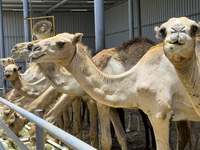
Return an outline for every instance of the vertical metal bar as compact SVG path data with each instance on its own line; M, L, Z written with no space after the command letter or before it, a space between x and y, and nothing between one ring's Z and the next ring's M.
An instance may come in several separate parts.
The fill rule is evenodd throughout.
M25 42L29 42L30 41L29 37L30 39L29 25L29 20L24 19L24 30L25 38ZM28 0L23 0L23 12L24 18L29 18L28 4ZM28 61L26 59L26 67L28 65Z
M96 52L104 49L105 47L105 29L104 14L104 0L94 0L94 8L95 24L95 42Z
M55 17L53 15L53 36L55 36Z
M129 39L132 39L134 36L134 26L133 11L133 0L128 0L128 6L129 20Z
M138 30L139 36L142 36L141 27L141 13L140 0L137 0L137 6L138 10L137 8L138 14L137 12L138 16L138 22L137 20L138 24Z
M0 0L0 46L1 54L1 58L5 58L5 54L4 43L4 39L3 24L3 19L2 4L2 0ZM3 97L5 97L6 93L6 80L3 80ZM2 75L3 77L3 73L2 71Z
M8 125L5 125L0 119L0 126L3 128L10 138L12 138L12 139L18 146L21 150L29 150L26 146L26 144L25 146L21 140L20 142L20 139L10 130L11 129L6 126Z
M36 126L36 144L37 150L44 150L45 148L44 149L45 145L44 134L44 130L37 125ZM35 115L41 118L43 118L43 110L42 109L38 109L36 110L35 111Z

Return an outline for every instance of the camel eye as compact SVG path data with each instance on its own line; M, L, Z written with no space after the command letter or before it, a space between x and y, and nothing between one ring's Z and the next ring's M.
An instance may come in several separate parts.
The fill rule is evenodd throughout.
M191 28L191 36L195 36L196 33L199 27L194 25L192 25Z
M57 44L59 47L63 47L65 44L65 42L59 42Z
M166 36L166 30L167 29L163 28L159 30L159 32L164 39Z
M31 51L33 46L33 44L29 44L27 49Z
M15 126L14 125L13 121L12 123L9 123L10 128L11 127Z

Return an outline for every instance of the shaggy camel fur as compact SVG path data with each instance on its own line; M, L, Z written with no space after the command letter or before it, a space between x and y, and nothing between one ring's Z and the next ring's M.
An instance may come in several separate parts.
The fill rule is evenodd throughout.
M162 48L164 44L158 44L157 46L153 46L140 60L135 66L125 73L118 75L108 75L100 71L93 63L87 55L85 51L85 47L80 44L83 34L79 33L74 34L62 33L54 37L43 40L37 43L34 47L30 57L32 57L32 61L37 63L46 62L54 62L65 67L69 71L88 94L97 101L106 105L113 107L118 107L142 109L148 116L153 127L156 139L157 149L162 150L170 150L169 141L169 121L183 121L185 120L200 121L200 117L196 113L189 100L180 81L176 75L175 69L164 55Z
M158 40L163 40L163 48L165 55L173 65L180 80L197 114L200 116L200 105L199 101L200 97L199 95L200 87L199 88L200 83L199 62L200 42L199 38L200 30L200 22L198 25L196 22L185 17L180 17L182 18L172 18L167 21L167 22L162 24L160 28L158 27L155 28L157 34L156 36Z

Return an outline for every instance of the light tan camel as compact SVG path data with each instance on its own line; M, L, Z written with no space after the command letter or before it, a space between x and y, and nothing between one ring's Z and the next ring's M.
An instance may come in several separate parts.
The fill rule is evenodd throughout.
M196 114L192 105L188 98L180 81L176 75L174 68L164 55L162 48L162 44L152 47L140 60L135 66L125 73L118 75L108 75L98 70L86 53L84 48L81 43L80 44L83 34L79 33L74 34L62 33L54 37L43 40L37 43L33 48L33 50L30 56L34 62L38 63L45 62L54 62L65 67L69 71L88 94L93 98L99 102L112 107L118 107L142 109L148 116L152 124L156 139L157 149L161 149L166 150L170 149L169 144L169 121L181 121L185 120L200 121L200 117Z
M179 78L182 83L187 94L197 114L200 116L200 96L199 92L200 90L199 86L200 82L199 63L200 42L199 38L200 30L199 24L196 23L196 22L185 17L180 17L182 18L172 18L167 21L167 22L162 24L160 28L158 27L155 28L157 34L156 36L158 40L163 40L163 49L166 56L173 65Z
M25 80L31 82L31 81L34 82L34 80L41 78L43 75L41 71L39 70L38 66L34 63L32 63L29 68L24 74L20 74ZM9 98L10 101L11 99L13 103L21 107L30 107L29 104L35 99L27 97L24 96L20 98L17 97L18 93L14 94L12 93L16 91L14 88L11 92L9 92L8 96L12 95L12 99ZM13 110L6 106L4 106L2 112L1 111L2 117L2 118L7 124L7 121L12 113L13 113ZM4 67L8 66L10 64L15 64L15 59L9 58L3 58L5 59L0 59L0 61ZM70 134L71 127L68 122L69 118L68 111L64 111L66 112L63 112L63 116L65 116L64 121L65 121L64 124L66 125L66 129ZM22 44L21 48L23 48L25 45L26 44ZM57 122L60 122L61 119L57 119ZM17 46L13 47L16 48L16 47ZM32 95L29 96L32 97ZM19 45L21 44L16 44ZM18 124L19 125L22 123ZM18 49L20 49L19 47ZM15 65L14 67L16 67ZM21 116L20 118L22 118ZM62 118L61 116L60 118ZM12 118L11 120L13 120ZM64 129L63 127L62 129ZM43 108L44 110L44 107Z
M15 64L15 62L16 60L10 57L6 58L4 58L0 59L0 65L4 67L8 66L10 64Z
M21 66L19 66L19 67L14 64L10 64L4 68L4 77L5 79L10 81L12 85L18 93L24 96L32 98L36 98L44 92L50 85L48 81L44 77L38 81L30 83L23 79L18 71L23 67Z
M118 74L127 70L137 62L141 57L153 44L154 43L145 38L136 38L129 42L129 44L125 43L124 42L123 46L117 48L113 48L108 50L103 51L99 54L94 57L95 62L98 67L106 72L114 74ZM44 64L39 64L39 65L41 69L54 87L56 87L60 92L64 92L69 94L82 95L87 95L85 92L68 72L61 67L51 63L50 64L42 63ZM47 117L47 118L51 123L53 118L57 118L53 114L59 110L55 108L47 114ZM109 122L109 118L105 118L106 114L104 115L99 115L102 116L101 123L102 125ZM109 141L108 138L103 138L102 141L102 145L107 145L108 141L111 143L111 137ZM102 108L106 106L100 106L102 105L98 104L99 109L101 113L106 112L101 110L107 110L107 108ZM63 107L64 107L63 104L68 105L68 103L66 102L61 102L58 108ZM104 135L109 133L109 131L105 130L105 133L103 129L103 135L102 137L109 137ZM117 129L119 123L114 122L116 117L113 118L113 125L114 123ZM118 65L118 70L115 69L114 65ZM18 58L20 54L24 52L18 52ZM109 145L110 146L105 149L110 149L111 145L110 143ZM127 52L126 55L123 55L123 52ZM49 116L48 118L48 114L50 114L50 118ZM125 141L123 140L125 139L121 140L119 141ZM121 133L116 132L119 134ZM62 111L59 112L62 113ZM58 109L61 110L63 109ZM110 110L113 111L115 110ZM108 127L109 129L109 124ZM120 144L123 145L125 144Z
M80 110L82 110L77 108L80 108L80 100L79 101L77 104L76 99L80 99L78 96L75 100L74 96L72 101L69 95L63 94L62 98L60 99L68 99L71 104L72 104L74 113L73 112L74 118L73 116L74 126L73 125L75 136L81 139L82 138L82 134L80 114L81 113ZM31 47L34 42L28 42L24 43L18 44L12 49L12 53L14 53L14 57L17 58L24 58L25 55L26 57L26 51L22 51L25 49L28 51ZM96 105L94 105L94 103L89 100L88 99L88 103L90 111L92 115L90 115L91 119L91 124L90 129L91 135L94 135L98 133L97 132L98 128L97 123L93 123L93 122L97 122L97 110L96 110L92 107L96 107ZM92 137L91 140L92 146L97 147L98 145L98 136L96 135L96 137ZM15 127L12 127L12 129L15 133L21 129L23 127L21 126L17 126L15 122ZM56 122L57 122L59 117L63 114L63 116L67 116L66 113L66 108L58 118L56 118ZM70 127L68 121L67 123L68 118L64 118L64 121L67 126L66 128ZM33 111L34 106L29 104L29 109L32 113ZM42 105L43 107L47 105L47 102L43 101L44 105ZM30 98L36 95L29 94L28 92ZM29 87L25 89L24 92L29 90ZM46 79L43 79L43 82L47 82ZM35 101L41 101L40 98ZM27 83L27 85L33 84L31 83ZM39 104L41 105L41 103L36 103L34 104ZM43 92L43 90L39 90L42 92ZM23 53L18 53L18 52L22 52ZM71 103L74 102L74 104ZM37 106L40 107L42 107L41 106ZM79 105L79 107L78 106L76 105ZM13 119L12 122L14 121ZM50 102L49 100L48 102Z

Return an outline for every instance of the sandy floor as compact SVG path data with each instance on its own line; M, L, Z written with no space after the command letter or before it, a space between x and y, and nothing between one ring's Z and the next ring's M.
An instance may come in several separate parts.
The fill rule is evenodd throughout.
M127 138L128 148L130 150L142 150L144 148L145 144L145 137L143 124L141 124L141 134L135 136L135 134L137 130L137 123L136 114L137 113L133 113L132 131L133 132L127 133L125 134L127 134ZM177 135L176 130L176 126L174 122L172 122L171 131L171 137L173 144L173 148L176 149ZM85 120L83 127L83 141L84 141L89 144L90 143L89 138L89 129L88 125ZM113 140L113 143L112 150L119 150L121 149L115 137ZM125 114L126 128L128 125L128 111L127 109L123 109L125 110ZM200 132L200 123L195 123L195 126L198 132L199 134ZM200 149L200 140L199 140L197 149ZM2 97L2 90L0 90L0 97ZM188 144L185 150L189 150L189 147ZM134 110L134 112L135 112L138 110Z

